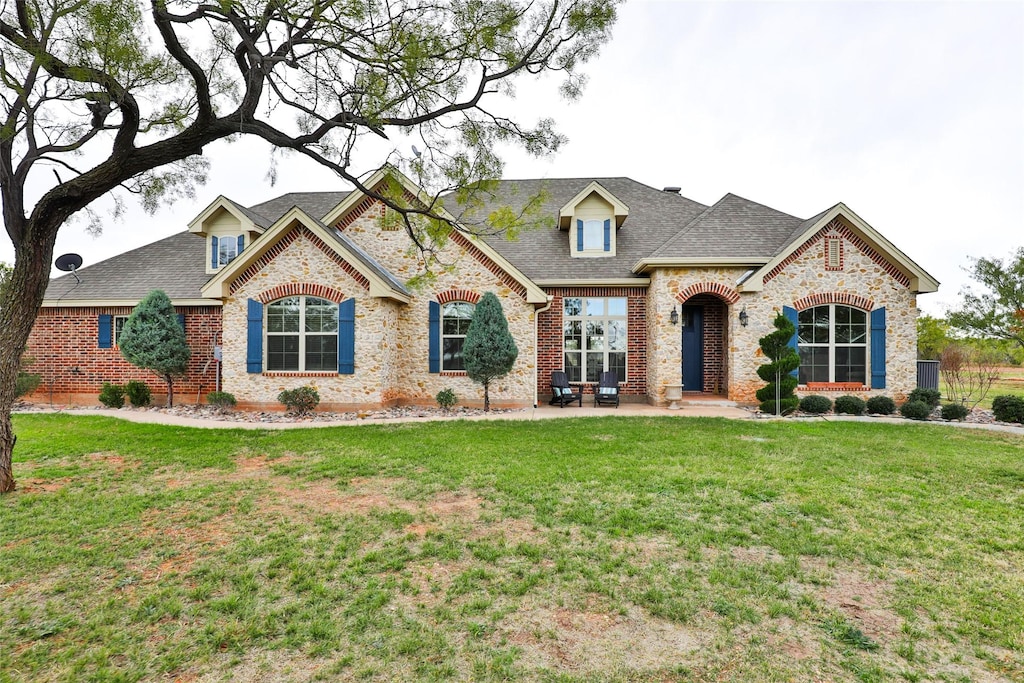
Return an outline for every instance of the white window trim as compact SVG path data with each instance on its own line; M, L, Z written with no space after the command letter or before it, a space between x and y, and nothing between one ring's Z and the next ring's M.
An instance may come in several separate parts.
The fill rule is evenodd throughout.
M445 312L446 308L453 304L466 304L472 307L475 314L475 304L467 301L458 300L460 301L450 301L441 305L440 329L441 359L440 371L444 373L466 373L465 369L446 368L445 365L444 343L446 339L455 339L460 338L465 340L466 334L446 334L444 330Z
M612 257L616 255L616 243L617 231L614 216L609 215L603 218L595 219L574 218L569 233L571 245L571 254L575 257L595 258ZM584 250L577 249L579 242L578 233L580 229L576 220L584 221L584 230L587 223L598 223L600 227L597 248L589 248L584 238ZM604 224L606 220L610 221L609 250L604 251Z
M836 364L836 348L856 348L863 347L865 351L864 376L863 386L870 386L871 371L870 342L871 333L870 312L851 305L831 303L811 307L800 312L826 306L829 308L829 339L827 343L800 343L799 338L799 315L798 313L797 338L798 353L800 348L829 348L829 378L826 383L833 384L838 383L835 378ZM861 312L865 315L865 343L839 343L835 342L836 318L836 306L840 306ZM799 386L807 386L806 382Z
M307 299L318 299L332 303L328 300L320 297L301 295L285 296L268 303L265 308L268 314L264 315L263 332L264 337L263 366L268 373L328 373L337 374L338 354L341 350L336 348L335 361L332 368L327 370L309 370L305 369L306 353L306 336L331 336L332 333L310 332L305 332L306 303ZM299 347L298 351L299 367L295 369L270 369L269 363L270 349L269 338L274 337L286 337L298 335L299 341ZM283 300L293 298L293 296L300 298L299 317L299 329L295 332L269 332L270 306ZM335 330L332 335L337 339L339 330ZM336 320L338 315L336 304L334 308Z
M112 335L113 347L119 348L119 339L123 331L123 327L130 316L126 315L114 315L112 318ZM118 324L121 320L120 329Z
M623 321L626 338L626 348L620 351L609 349L607 342L602 352L603 356L602 366L605 370L609 367L608 358L608 353L622 353L624 357L623 370L624 377L618 377L620 386L625 385L627 381L630 358L628 349L629 333L628 329L629 317L628 310L629 302L628 297L593 297L581 296L577 297L564 297L562 303L563 325L561 333L562 337L562 354L563 366L566 352L565 345L565 332L564 325L566 321L581 320L581 349L568 351L580 354L580 380L569 380L578 384L597 384L598 380L587 380L587 353L597 353L586 348L586 321L604 321L606 331L608 321ZM604 308L605 314L601 316L587 316L585 309L587 299L602 299L605 303ZM608 300L624 300L626 304L626 314L622 316L613 316L608 314ZM577 316L570 316L565 313L565 301L571 299L581 299L581 314ZM567 366L564 372L569 373Z

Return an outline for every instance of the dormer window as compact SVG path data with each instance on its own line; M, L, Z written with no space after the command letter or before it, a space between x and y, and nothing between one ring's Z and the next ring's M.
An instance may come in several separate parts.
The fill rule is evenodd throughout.
M578 219L577 224L577 252L607 253L612 251L611 220L586 220Z
M211 258L210 262L211 268L215 270L228 264L244 249L245 241L244 235L230 236L216 236L211 236L211 248L210 252Z

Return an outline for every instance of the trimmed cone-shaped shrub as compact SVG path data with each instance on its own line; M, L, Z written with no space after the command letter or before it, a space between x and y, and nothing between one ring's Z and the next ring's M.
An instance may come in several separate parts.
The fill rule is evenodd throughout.
M492 292L486 292L475 307L471 323L467 331L463 349L463 361L467 376L484 386L484 411L490 411L489 386L491 382L505 375L511 370L518 355L518 349L511 334L499 300Z
M932 409L925 401L916 400L904 403L900 408L900 412L903 417L916 420L925 420L930 416Z
M992 404L995 419L1002 422L1009 422L1024 423L1024 398L1013 395L1001 395L994 398Z
M926 388L916 388L909 393L908 401L921 401L925 403L931 408L938 407L941 401L941 392L936 389Z
M947 404L941 407L941 417L945 420L951 421L954 420L964 420L969 413L967 407L961 404Z
M163 291L153 290L135 308L125 324L118 342L121 353L128 361L137 367L151 370L167 383L167 407L173 406L173 376L184 375L191 355L184 332L170 299Z
M790 374L800 366L799 353L788 344L796 331L795 326L780 312L772 323L777 330L759 339L760 348L770 362L762 365L757 370L757 375L768 384L756 392L757 399L761 402L760 408L762 412L780 415L787 414L797 409L800 400L793 394L798 382L797 377Z
M885 396L873 396L868 399L866 403L867 412L872 414L887 415L893 414L896 410L896 405L892 398Z
M866 406L865 401L855 396L845 395L836 398L834 406L834 411L838 414L844 414L860 416L864 414Z
M801 412L813 414L823 414L829 412L832 408L832 402L828 397L820 395L810 395L800 399L799 408Z

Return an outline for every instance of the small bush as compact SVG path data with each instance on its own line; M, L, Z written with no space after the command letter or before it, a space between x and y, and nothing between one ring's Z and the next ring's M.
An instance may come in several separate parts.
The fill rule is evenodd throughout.
M900 414L905 418L917 420L925 420L930 416L932 409L928 404L920 400L915 400L904 403L900 408Z
M34 392L38 387L41 382L41 376L37 374L19 372L16 378L15 393L15 397L20 397Z
M207 403L221 410L227 410L235 407L237 403L236 398L230 392L214 391L207 394Z
M124 406L125 387L121 385L104 382L99 395L99 399L102 404L110 408L120 408Z
M826 413L832 409L832 402L828 397L820 395L811 395L801 398L799 408L801 412L813 414L822 414Z
M953 403L955 404L947 404L941 407L941 417L946 421L958 420L962 421L970 413L965 405Z
M887 396L873 396L866 401L866 408L868 413L883 415L890 415L896 412L896 405L893 399Z
M151 390L144 382L133 380L128 382L124 386L124 390L127 397L131 404L136 407L142 407L150 404L151 396Z
M941 401L941 394L937 389L923 388L916 388L908 395L908 402L919 401L923 402L931 408L938 407Z
M293 412L301 415L311 412L319 404L320 398L318 392L314 387L308 386L305 386L283 391L278 395L278 401L285 405L289 412Z
M456 405L457 401L457 396L451 388L446 388L437 393L435 399L438 404L443 410L448 411Z
M1002 422L1011 422L1024 423L1024 397L1012 395L1001 395L994 398L992 404L995 419Z
M856 396L848 395L837 397L834 404L834 411L838 414L846 414L859 416L864 414L866 407L865 401Z

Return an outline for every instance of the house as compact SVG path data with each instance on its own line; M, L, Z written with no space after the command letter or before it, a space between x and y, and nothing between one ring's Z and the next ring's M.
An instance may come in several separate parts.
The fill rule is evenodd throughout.
M188 230L91 266L52 281L27 349L43 379L35 399L95 403L102 381L144 380L160 392L159 380L125 362L116 348L119 333L133 306L153 288L168 293L184 325L193 355L187 375L177 381L178 395L200 399L216 388L233 393L243 407L276 407L280 390L310 384L318 389L324 409L358 409L406 403L431 404L439 390L451 387L465 403L479 402L483 392L462 370L461 349L475 303L486 290L497 293L520 351L512 372L490 388L495 405L528 406L546 400L551 371L565 369L573 382L596 383L601 370L615 370L625 399L663 404L667 385L749 403L760 386L758 338L772 330L772 321L780 310L798 326L800 393L906 396L916 385L916 296L937 290L938 282L841 202L805 220L731 194L709 207L681 196L677 187L659 190L626 178L501 181L479 216L538 196L539 226L512 239L455 232L436 249L442 267L425 277L422 255L381 203L359 192L288 194L248 208L220 196L188 224ZM420 188L390 168L368 179L368 188L398 180L409 198L421 197Z

